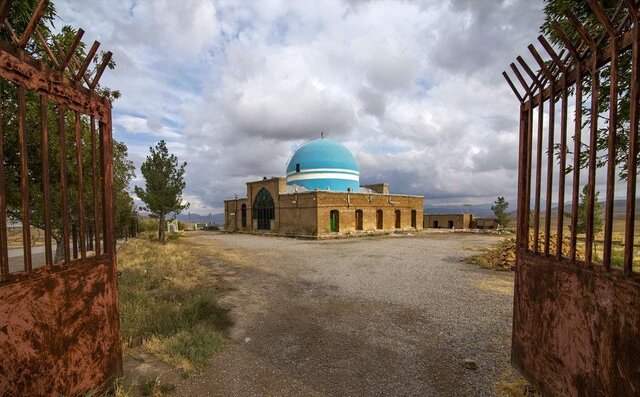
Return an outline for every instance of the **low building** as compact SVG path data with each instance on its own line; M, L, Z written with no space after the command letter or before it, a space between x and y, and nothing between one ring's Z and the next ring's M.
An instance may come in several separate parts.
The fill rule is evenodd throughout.
M475 218L473 224L475 225L472 227L479 229L496 229L498 228L497 219L494 217L484 217L480 218Z
M436 228L459 229L468 229L472 227L473 218L473 214L456 213L458 214L425 214L423 218L423 228Z
M350 234L357 235L402 230L422 229L422 224L417 221L423 217L424 196L390 194L386 184L359 186L359 168L355 159L349 150L338 142L326 139L317 139L304 144L289 160L286 177L264 178L258 181L247 182L247 197L225 200L225 230L233 232L237 231L320 237Z

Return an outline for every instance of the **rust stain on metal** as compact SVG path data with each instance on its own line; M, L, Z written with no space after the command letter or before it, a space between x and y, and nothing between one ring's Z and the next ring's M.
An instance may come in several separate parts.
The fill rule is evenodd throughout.
M104 385L121 372L117 308L115 299L116 289L115 281L110 275L110 262L103 262L88 266L78 266L59 273L49 274L37 279L13 284L0 288L0 316L3 320L0 329L0 389L5 395L80 395L97 386Z
M568 262L561 264L551 257L545 259L530 254L520 256L516 274L516 293L514 301L514 316L512 351L512 364L542 391L550 395L567 396L634 396L640 394L640 308L640 284L602 271L578 268Z

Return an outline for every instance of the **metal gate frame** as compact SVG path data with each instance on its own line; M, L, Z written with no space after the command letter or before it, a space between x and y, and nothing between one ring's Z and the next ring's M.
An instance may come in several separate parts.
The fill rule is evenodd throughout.
M36 29L47 5L47 0L41 0L22 34L15 32L7 18L11 5L11 0L5 0L0 3L0 27L9 33L12 43L0 42L0 78L15 84L17 94L20 165L21 214L24 270L10 272L7 239L4 153L11 148L3 147L5 132L0 131L0 395L78 395L101 389L122 372L115 251L111 102L96 92L99 80L110 61L111 53L107 52L92 73L88 72L100 44L95 41L83 61L74 55L84 32L80 28L70 46L63 52L56 43L49 43ZM47 111L48 103L56 103L61 143L66 141L65 115L69 112L75 113L74 136L78 169L79 254L70 255L70 224L69 217L65 144L60 147L61 165L60 169L64 255L62 262L54 263L51 241L51 227ZM30 206L27 150L26 91L38 95L40 106L40 128L42 155L42 187L44 208L45 264L42 268L33 268L30 244ZM83 156L80 124L82 115L90 117L91 131L90 152L93 181L93 222L89 226L86 219L82 168ZM53 68L27 54L24 48L35 39L43 47ZM93 238L90 243L93 254L87 256L86 237ZM56 57L49 47L55 44L62 57ZM85 235L87 226L94 228L95 236Z
M620 0L613 15L609 15L597 0L586 0L601 36L592 38L582 22L569 10L565 11L566 20L552 22L553 27L565 48L558 53L541 35L537 38L551 60L544 60L533 45L527 46L536 64L537 73L520 56L510 67L521 87L517 88L507 73L503 74L520 103L519 162L517 212L517 249L512 346L512 364L545 395L572 396L628 396L640 394L640 278L633 264L638 144L638 119L640 115L640 11L635 0ZM612 266L612 241L617 157L620 134L618 130L619 60L623 54L631 56L630 117L627 159L625 241L622 268ZM599 95L606 95L611 104L606 122L607 144L606 184L603 253L601 263L594 258L594 219L598 123L603 118L599 108ZM581 162L577 152L587 156L586 232L584 250L579 247L577 234ZM584 90L584 82L591 88L589 119L589 142L582 142ZM573 164L568 168L567 155L570 149L567 140L570 98L577 103L573 129ZM569 235L564 235L565 185L569 185L572 205ZM557 171L557 227L553 237L551 227L554 178L554 167ZM541 225L542 166L546 167L545 225ZM610 75L609 92L600 94L600 79L603 72ZM537 143L534 139L534 112L537 108ZM554 142L556 122L560 124L559 143ZM556 120L556 102L560 102L560 119ZM532 188L532 163L536 165ZM553 252L550 248L554 239L557 246ZM562 249L566 239L570 249ZM546 149L543 144L545 133L547 137ZM533 225L532 237L530 227L531 216Z

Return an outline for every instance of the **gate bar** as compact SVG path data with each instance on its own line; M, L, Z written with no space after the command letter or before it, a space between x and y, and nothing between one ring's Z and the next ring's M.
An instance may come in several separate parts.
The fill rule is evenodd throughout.
M90 116L91 147L92 167L93 190L92 190L94 202L94 234L95 242L94 251L96 258L100 253L100 238L99 215L98 178L96 151L96 139L95 118Z
M46 95L39 95L40 107L41 138L42 174L42 181L44 213L45 257L45 265L47 270L51 270L52 262L51 232L50 205L49 157L48 136L48 100Z
M546 196L544 232L545 234L543 251L544 255L549 255L550 240L552 200L553 178L553 165L555 113L555 95L549 98L548 136L547 151L549 155L547 157ZM554 86L555 86L553 73L549 70L537 51L534 46L530 44L528 48L536 61L547 78L549 83L550 92L555 93Z
M66 127L65 123L66 107L59 104L58 111L59 139L60 139L60 173L62 205L62 212L61 214L63 226L63 237L62 242L64 249L64 256L65 266L69 266L70 262L69 241L69 216L67 192L66 142Z
M27 274L30 274L32 269L30 224L29 203L28 159L26 128L26 95L24 87L18 85L17 90L18 112L18 137L20 160L20 176L21 206L21 215L24 259L24 269Z
M4 166L4 142L3 119L3 103L0 103L0 281L6 281L9 276L8 249L7 238L7 229L6 222L7 218L6 209L5 179Z
M79 222L79 236L80 256L82 260L86 259L85 224L85 211L84 188L84 179L82 153L82 147L80 118L80 114L76 111L74 112L75 118L75 134L76 154L76 158L78 183L77 188L78 192Z

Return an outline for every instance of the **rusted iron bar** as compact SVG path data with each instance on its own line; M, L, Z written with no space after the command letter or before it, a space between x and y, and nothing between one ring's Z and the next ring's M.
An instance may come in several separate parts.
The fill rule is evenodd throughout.
M580 23L578 19L571 11L567 9L564 13L567 18L576 31L584 42L588 47L592 54L592 58L597 61L597 57L598 49L597 44L589 34L585 27Z
M67 79L56 77L47 68L45 74L41 71L38 62L27 60L23 63L18 59L16 50L0 41L0 78L15 82L15 84L24 86L29 91L38 94L47 94L50 99L73 110L102 119L106 116L107 107L99 96L82 87L73 88ZM31 78L27 76L34 76L37 78Z
M27 25L18 43L18 48L24 48L29 41L41 18L47 6L48 0L41 0L32 15L30 20Z
M45 50L46 53L56 69L60 67L60 65L55 55L51 50L51 49L43 35L36 29L35 33L38 39Z
M78 193L78 204L79 212L78 216L79 222L79 236L80 256L82 260L86 259L85 230L85 211L84 188L84 180L83 165L82 150L81 121L80 114L75 111L75 132L76 154L77 173L78 181L77 185Z
M534 252L538 253L539 251L540 214L541 180L542 156L544 117L543 101L541 97L539 106L538 107L538 126L537 141L535 186L534 209ZM539 96L542 97L543 94L541 89Z
M599 82L598 69L593 67L591 75L591 99L590 122L589 164L588 165L588 188L586 206L586 227L585 262L587 266L591 266L592 262L594 231L594 210L595 194L596 172L596 155L598 124L598 118L599 106L598 102L599 94Z
M506 80L508 84L514 93L517 98L521 103L525 101L514 85L512 81L509 77L506 72L502 72L503 76Z
M511 63L510 66L514 73L516 77L525 90L527 96L532 97L533 95L532 88L529 87L529 86L524 79L517 67L514 63Z
M114 212L113 175L113 171L112 156L113 152L112 145L111 119L108 115L106 123L102 123L103 126L102 131L104 173L104 183L103 187L104 197L103 205L105 209L105 214L107 214L104 219L105 229L105 245L104 249L106 254L115 261L115 238L114 234L115 226ZM112 270L115 272L115 268Z
M69 215L67 191L66 142L66 122L65 124L66 108L59 104L58 111L58 122L60 146L60 173L62 205L62 209L61 213L63 228L63 235L62 242L64 249L64 262L67 267L70 263L69 240Z
M74 56L76 48L80 44L82 36L84 35L84 30L79 28L70 46L67 50L66 54L65 54L61 63L61 71L64 71L68 64L71 59L72 56Z
M582 65L578 62L575 68L579 71L575 87L575 100L576 104L574 126L574 152L573 165L572 196L571 227L570 253L569 256L572 261L576 259L578 212L580 189L580 159L581 149L582 117L583 88L582 77Z
M557 223L556 236L556 257L559 261L563 254L564 211L566 170L567 142L568 100L568 91L566 73L564 73L561 80L562 91L561 98L560 148L559 170L558 179Z
M529 128L527 124L529 118L528 114L531 110L526 108L522 103L520 109L519 153L519 158L518 162L519 166L518 181L518 186L522 187L526 183L527 177L526 175L527 171L526 166L529 153L529 148L527 145L527 135ZM527 225L524 213L527 211L519 211L517 220L518 232L516 235L517 240L516 245L519 251L526 248L528 237L528 227L524 227L521 225ZM520 209L528 207L528 203L525 203L525 198L526 194L521 187L518 191L517 202Z
M528 105L528 116L526 136L526 142L527 154L526 159L525 192L524 202L526 203L526 207L521 207L525 213L523 216L523 221L526 226L526 237L524 243L524 249L525 251L529 249L529 234L530 216L531 182L532 160L533 152L532 154L533 136L533 108Z
M555 64L561 72L566 72L565 64L561 58L556 52L547 40L542 36L542 35L538 36L538 40L542 45L545 50L550 56Z
M39 98L40 112L41 134L42 180L44 215L45 257L45 266L50 271L52 264L51 229L50 196L49 165L48 123L48 101L46 96L40 94Z
M8 32L13 44L17 47L19 43L19 38L15 32L15 31L12 26L7 19L6 21L5 19L4 25Z
M2 2L0 5L0 25L2 25L5 21L8 15L12 2L12 0L2 0Z
M80 78L85 77L85 73L92 61L100 45L100 43L96 41L94 41L94 42L82 65L80 67L75 76L74 81L76 82L80 80Z
M24 87L18 86L17 89L18 113L18 137L20 160L20 180L21 202L21 214L24 261L24 269L27 274L30 274L32 269L30 223L29 201L28 160L28 155L26 131L26 95Z
M553 155L554 151L554 144L555 108L555 99L553 96L549 101L548 133L547 154L548 152L547 161L546 195L545 223L544 254L549 256L550 245L552 205L553 175L553 166L554 159ZM553 87L554 83L551 81L549 86Z
M593 0L587 0L587 3L598 19L601 25L604 27L605 31L614 43L617 35L617 31L609 19L606 15L604 10L597 1ZM617 7L618 11L621 7L621 2ZM604 33L601 37L607 37Z
M624 267L623 271L626 276L630 276L633 270L633 257L635 224L637 172L638 138L638 119L640 108L640 87L637 86L640 82L640 30L637 10L633 0L627 0L629 10L634 22L633 25L632 64L630 102L630 119L629 138L627 162L627 184L626 207L625 241L624 252Z
M75 54L71 54L70 62L72 62L74 67L78 70L80 69L81 65L80 63L75 56ZM52 41L57 50L60 54L64 54L64 52L55 40ZM83 74L81 77L83 78L87 85L88 86L90 85L90 81L87 75ZM70 74L72 75L74 80L73 80L75 83L75 76L79 75L78 74L74 74L72 70L70 70Z
M638 23L638 8L636 0L624 0L625 4L626 2L628 12L632 19L634 26ZM635 39L635 35L634 33L634 37Z
M96 258L100 253L100 236L99 213L100 215L99 206L99 194L98 175L96 145L96 137L95 120L93 116L90 119L91 147L92 167L92 173L93 187L92 191L94 204L94 224L93 231L94 229L95 246L94 250Z
M611 52L610 73L609 108L608 133L607 189L606 190L604 232L603 264L606 270L610 270L611 266L612 232L613 228L614 195L615 191L616 169L617 125L618 83L619 70L618 69L618 54L616 42L617 31L608 19L600 5L592 0L588 0L589 5L610 37L611 43L609 47Z
M113 54L109 51L109 52L105 53L103 57L102 62L98 68L94 77L90 85L90 90L94 90L96 86L97 86L102 75L104 71L108 65L111 59L112 55Z
M581 61L581 56L578 50L574 45L560 24L556 21L552 21L553 28L556 32L566 48L576 61Z
M6 222L7 218L6 209L5 179L4 164L4 142L3 119L3 104L0 102L0 281L6 281L9 277L9 267L7 235L7 227Z
M108 216L106 202L107 198L105 188L106 163L107 159L105 153L105 144L104 140L105 132L105 123L99 120L98 127L99 134L100 172L100 182L102 189L102 216L101 220L102 224L103 248L103 253L108 256L109 252L109 245L107 241L107 221Z
M545 255L549 254L551 222L553 175L553 163L554 141L555 111L555 97L551 97L549 100L548 138L547 152L548 150L547 165L545 218L544 229L545 236L544 239L544 247L543 251ZM548 79L551 92L553 92L554 80L553 74L548 68L533 45L529 45L528 48L535 60L539 65L541 69Z

